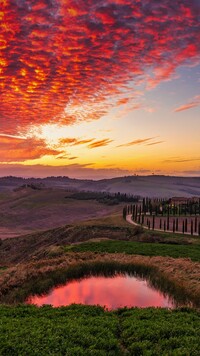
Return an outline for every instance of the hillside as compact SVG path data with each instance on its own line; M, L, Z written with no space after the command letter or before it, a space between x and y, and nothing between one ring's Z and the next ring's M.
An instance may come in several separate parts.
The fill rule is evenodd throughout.
M54 188L45 188L37 190L28 187L4 191L0 193L0 239L3 239L28 234L39 231L43 231L49 229L57 228L63 225L75 223L108 215L118 211L122 211L122 204L110 206L99 202L95 200L79 200L71 198L72 193L68 192L64 189Z
M42 178L30 178L26 179L14 177L6 177L0 178L0 192L12 190L25 184L32 184L44 186L50 188L60 188L68 190L76 190L80 191L84 190L95 191L104 191L112 193L116 193L117 192L152 197L164 197L166 198L174 196L182 196L186 197L195 196L200 196L200 177L186 177L160 176L153 175L149 176L129 176L120 178L106 179L94 181L95 180L86 180L72 179L68 177L49 177L41 179Z

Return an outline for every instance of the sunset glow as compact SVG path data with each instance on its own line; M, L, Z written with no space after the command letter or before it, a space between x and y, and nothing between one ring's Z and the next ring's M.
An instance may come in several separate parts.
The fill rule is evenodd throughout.
M154 0L51 0L21 1L4 0L1 4L0 19L0 142L0 175L15 173L15 169L23 175L40 175L40 167L42 175L49 174L58 175L60 169L72 177L107 177L131 174L148 174L199 175L200 171L200 40L200 4L198 0L165 0L161 2Z

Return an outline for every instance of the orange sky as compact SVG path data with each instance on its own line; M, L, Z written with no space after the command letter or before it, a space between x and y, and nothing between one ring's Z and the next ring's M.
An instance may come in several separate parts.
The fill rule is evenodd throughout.
M0 113L0 175L43 175L62 173L70 176L94 178L131 174L152 174L200 175L200 142L199 138L200 126L200 44L199 40L200 28L200 5L198 0L174 0L166 0L160 3L154 0L102 0L98 2L91 0L18 1L2 0L0 15L0 96L1 100Z

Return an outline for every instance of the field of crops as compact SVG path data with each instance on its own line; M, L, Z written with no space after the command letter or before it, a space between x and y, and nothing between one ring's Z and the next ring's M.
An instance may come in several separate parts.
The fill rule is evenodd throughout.
M108 312L100 307L74 305L55 309L48 306L38 308L34 306L0 307L0 355L4 356L12 355L29 356L64 355L75 356L90 355L94 356L141 355L155 356L158 355L199 355L200 345L200 315L197 311L186 309L175 310L157 309L150 308L146 309L120 309L114 312Z
M88 251L102 253L119 253L134 254L146 256L161 256L165 257L166 256L176 258L189 258L193 261L200 261L200 245L186 245L154 243L147 243L127 241L102 241L100 242L89 242L77 245L66 247L66 251L68 250L76 252L84 252Z

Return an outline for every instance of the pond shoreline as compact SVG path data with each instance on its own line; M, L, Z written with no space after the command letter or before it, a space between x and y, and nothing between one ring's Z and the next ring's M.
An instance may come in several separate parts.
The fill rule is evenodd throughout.
M200 274L200 262L193 262L189 259L185 258L180 258L176 259L169 257L152 257L135 255L83 252L85 253L76 253L70 252L59 257L50 259L44 259L40 261L23 264L5 270L0 276L0 303L13 303L16 298L22 302L27 295L26 287L28 291L36 286L36 282L41 282L41 291L47 290L54 285L59 285L67 276L69 279L69 272L72 276L75 270L77 274L80 274L80 266L85 266L84 269L96 265L100 268L104 265L111 266L126 266L150 275L156 284L161 278L175 289L180 291L193 301L198 302L200 298L200 286L199 282Z

